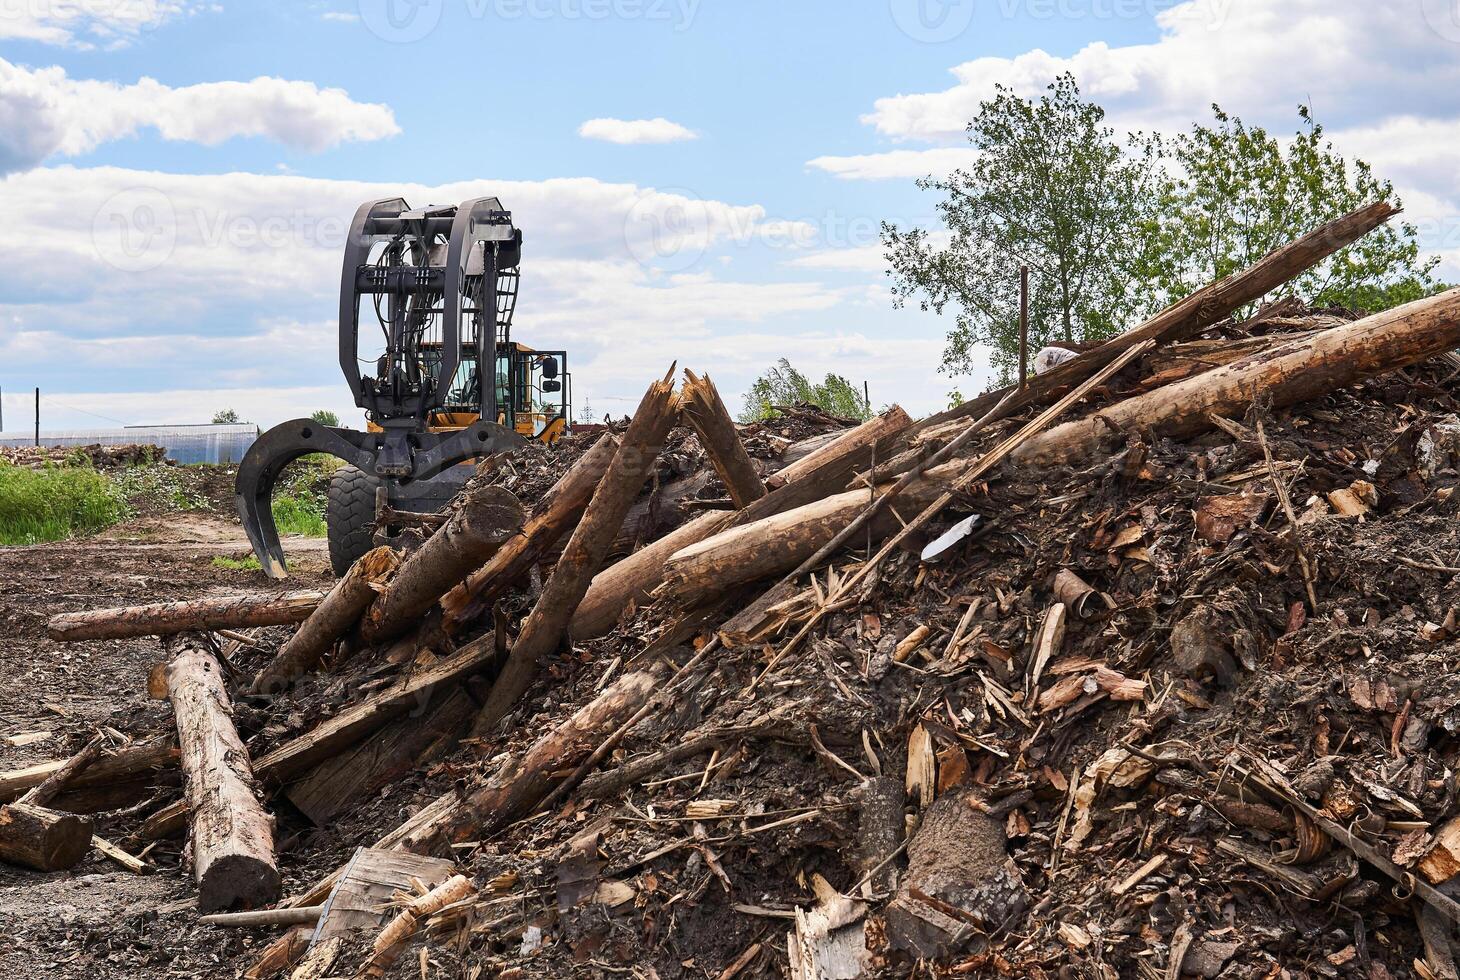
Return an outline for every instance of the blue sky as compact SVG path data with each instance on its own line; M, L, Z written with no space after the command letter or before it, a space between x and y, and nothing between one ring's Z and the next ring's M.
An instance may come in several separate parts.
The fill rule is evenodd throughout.
M0 200L9 270L0 280L0 379L9 429L28 422L30 387L43 387L46 428L204 419L223 406L265 425L323 406L355 420L333 354L340 226L363 199L401 194L417 205L499 193L527 235L517 339L570 352L578 395L598 411L625 412L670 360L712 374L735 406L749 381L782 354L808 373L840 372L918 414L942 407L949 389L978 390L987 377L948 378L936 372L946 323L917 311L892 309L876 243L878 222L928 223L934 202L912 180L966 160L961 126L998 82L1031 94L1069 68L1121 129L1174 130L1201 116L1210 101L1287 132L1297 103L1310 100L1341 148L1368 158L1396 182L1449 276L1460 275L1454 199L1460 167L1460 16L1453 0L1185 0L357 0L293 3L174 0L0 0Z

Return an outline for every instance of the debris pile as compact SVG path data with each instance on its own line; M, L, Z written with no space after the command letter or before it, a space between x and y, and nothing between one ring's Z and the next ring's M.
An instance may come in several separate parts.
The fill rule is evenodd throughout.
M99 470L115 470L133 466L158 464L164 461L166 451L162 446L130 444L93 444L81 446L0 446L0 463L37 469L53 465L73 465L80 462Z
M213 946L243 976L679 977L1064 976L1110 977L1452 976L1460 863L1460 684L1449 667L1459 649L1460 485L1460 289L1370 317L1280 300L1239 321L1232 315L1389 218L1380 203L1318 230L1120 336L1029 380L917 423L896 407L861 425L803 439L734 426L707 377L655 382L631 422L566 448L488 461L451 511L367 555L328 591L67 614L52 622L55 637L167 634L154 692L172 701L178 733L107 750L102 735L69 760L1 777L0 858L63 865L73 856L44 846L44 821L78 820L96 772L137 792L80 832L145 868L166 860L184 836L204 917L170 929L172 942Z

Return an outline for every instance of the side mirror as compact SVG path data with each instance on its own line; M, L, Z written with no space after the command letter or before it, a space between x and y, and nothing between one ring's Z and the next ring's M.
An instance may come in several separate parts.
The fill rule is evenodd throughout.
M559 392L562 388L561 383L554 380L546 380L542 382L541 390L546 393Z
M559 373L558 361L554 358L544 358L540 363L540 367L541 373L544 378L556 378Z

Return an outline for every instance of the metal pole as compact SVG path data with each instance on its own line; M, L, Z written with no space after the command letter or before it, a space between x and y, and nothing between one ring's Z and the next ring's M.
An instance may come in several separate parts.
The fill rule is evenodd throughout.
M1019 386L1022 390L1027 382L1028 358L1028 295L1029 279L1027 266L1020 266L1020 324L1019 347Z
M36 447L40 447L40 389L37 385L35 389L35 416L34 443Z

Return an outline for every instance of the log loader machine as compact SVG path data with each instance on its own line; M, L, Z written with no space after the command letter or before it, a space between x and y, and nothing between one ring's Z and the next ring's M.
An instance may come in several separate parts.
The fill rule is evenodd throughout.
M339 362L356 403L366 413L366 431L324 425L307 418L281 423L260 436L241 461L235 488L238 513L263 571L272 578L285 578L288 571L271 508L274 483L286 464L307 454L328 453L346 462L332 477L327 496L326 517L330 558L336 574L343 574L372 544L376 516L385 505L395 511L431 513L447 505L474 471L468 462L536 440L551 444L566 432L571 416L571 382L565 351L539 351L511 341L511 327L517 296L523 235L496 197L485 197L450 206L412 208L399 197L363 203L353 218L346 242L340 293Z

